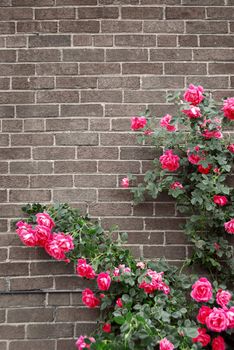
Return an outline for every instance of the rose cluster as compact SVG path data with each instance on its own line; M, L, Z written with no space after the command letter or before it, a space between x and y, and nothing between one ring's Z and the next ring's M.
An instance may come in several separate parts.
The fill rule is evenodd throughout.
M230 291L219 289L216 294L215 299L217 305L212 308L206 305L202 305L199 310L197 317L197 321L202 325L206 326L206 328L199 328L197 337L192 339L194 343L198 342L202 344L202 347L206 347L210 342L213 350L225 350L226 348L225 342L222 336L219 335L211 336L215 333L225 332L229 329L234 329L234 307L228 308L227 304L228 305L232 298ZM202 277L197 281L193 284L192 289L191 296L195 301L200 302L212 302L213 294L213 289L211 284L207 278ZM206 333L211 331L211 334Z
M170 293L170 289L168 285L162 280L163 272L157 273L157 272L150 269L148 269L145 274L144 277L143 281L140 283L139 288L144 289L145 293L150 294L157 290L163 291L163 293L167 295L168 294ZM150 281L147 280L151 279L150 280Z
M16 223L17 228L16 232L23 243L28 246L38 246L43 247L50 256L57 260L63 260L68 261L65 254L74 249L73 237L69 234L64 234L63 232L53 233L52 231L55 225L53 220L47 212L36 214L36 219L37 225L33 226L23 221L20 221Z

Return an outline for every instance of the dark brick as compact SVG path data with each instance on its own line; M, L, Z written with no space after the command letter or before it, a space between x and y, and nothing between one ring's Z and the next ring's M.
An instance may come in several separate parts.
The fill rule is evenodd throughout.
M49 188L68 187L72 187L72 176L70 175L32 175L30 181L30 187L33 188Z
M4 262L6 263L0 263L0 268L1 266L0 272L0 276L15 276L22 275L27 276L28 274L28 264L26 263L16 262L18 263L10 263ZM0 333L1 335L1 331ZM4 339L3 337L2 339Z
M105 75L116 74L120 74L121 69L119 63L92 63L88 64L84 63L81 63L80 66L80 73L83 75Z
M209 74L213 74L213 75L217 74L226 75L230 74L234 74L234 63L228 63L224 62L226 63L209 63L208 70Z
M13 22L1 22L0 25L0 33L3 34L14 34L15 32L15 23Z
M94 203L96 204L91 204L89 208L89 214L92 216L98 216L102 217L111 216L116 216L131 215L131 203Z
M12 0L12 6L24 6L22 7L29 6L35 7L46 6L54 6L55 2L55 0Z
M196 34L203 34L212 33L216 34L221 33L228 33L228 23L216 21L190 21L186 22L186 31L187 33Z
M25 261L38 260L44 260L48 259L48 255L47 254L43 248L36 248L32 249L31 247L23 246L18 247L14 246L11 246L9 256L11 260L21 260ZM18 235L16 238L18 239Z
M55 348L55 340L44 340L40 339L42 340L32 340L18 341L14 341L10 342L9 346L9 350L34 350L39 348L42 350L54 350Z
M111 229L109 228L113 225L117 225L120 231L121 230L134 230L134 231L143 229L143 219L141 218L121 217L116 217L114 218L103 218L101 219L101 223L105 229Z
M90 117L103 116L103 106L100 104L82 104L80 105L62 105L61 108L61 116L64 117L77 117L75 116L81 117L88 116Z
M205 48L207 49L198 49L194 50L194 59L200 61L233 61L234 59L234 50L232 49L209 49Z
M171 75L183 75L188 74L197 75L206 74L206 64L204 63L166 63L165 66L165 73Z
M33 19L33 9L31 8L24 8L10 7L8 8L2 8L0 14L0 20L6 21L9 20L16 20Z
M163 17L163 9L160 7L144 7L138 6L140 7L122 7L121 10L121 14L123 19L141 19L145 20L150 19L162 19Z
M6 307L6 304L8 308L14 307L13 308L21 306L22 307L26 306L24 307L44 306L45 304L45 295L41 294L19 294L21 295L13 294L9 295L5 294L7 295L0 295L0 306L2 307Z
M99 161L98 166L98 171L101 173L105 173L109 174L111 173L113 174L129 172L134 173L139 173L140 171L140 162L138 161Z
M186 251L184 246L180 246L176 245L178 246L163 247L165 246L144 246L143 249L143 254L146 259L156 259L164 257L169 260L182 260L186 258Z
M86 190L78 189L67 189L63 190L54 190L53 193L53 199L54 201L65 202L84 202L82 201L88 202L92 202L96 200L96 190L94 189L84 189ZM63 186L66 187L68 186Z
M148 54L146 49L107 49L106 52L106 57L107 61L116 62L120 62L137 61L147 61L148 59Z
M34 148L33 155L33 157L36 161L36 159L40 160L44 160L63 159L74 159L75 157L75 148L73 147L65 147L67 148L61 147L49 147L51 148L45 147L37 147L39 148Z
M147 33L174 33L172 34L179 33L184 33L184 22L182 21L174 21L166 20L168 21L163 20L159 21L155 20L156 21L146 21L144 22L143 31Z
M59 31L63 33L98 33L100 29L100 25L99 21L84 21L78 20L80 21L60 21L59 26Z
M192 50L190 49L151 49L150 52L150 57L151 61L191 61L192 59Z
M175 35L165 35L161 34L163 35L158 35L157 38L157 43L158 47L176 47L177 45L177 36Z
M93 36L94 44L94 46L99 47L108 47L113 46L113 36L111 35L104 34L106 35L97 35Z
M145 219L146 230L176 230L181 228L181 224L182 226L185 222L185 220L180 218L150 218L148 219L149 218Z
M0 104L16 104L33 103L34 101L34 93L32 92L1 92L0 99Z
M12 202L20 202L24 203L33 202L45 202L43 201L49 202L51 199L51 194L49 190L10 190L9 197L9 201Z
M97 0L57 0L56 3L57 6L62 5L62 6L67 5L69 6L74 5L79 6L77 5L82 6L98 5L97 4Z
M87 89L96 88L97 86L97 78L93 77L74 77L70 76L72 77L57 77L56 80L56 86L57 88L74 89Z
M14 291L15 290L17 291L22 290L26 291L35 290L40 290L53 288L53 278L51 277L38 277L34 278L30 277L26 278L22 277L22 278L18 277L16 278L11 278L9 279L10 285L10 290ZM21 322L19 319L21 316L19 318L14 321L15 320L13 320L8 319L9 324L11 322L18 323L25 322L22 316ZM41 319L40 320L38 316L38 321L45 322L46 320ZM35 322L37 320L33 321L31 321L29 318L28 322ZM31 314L33 318L33 314L31 313ZM51 321L53 320L51 316ZM20 314L22 315L23 314L24 316L24 313Z
M154 74L159 75L163 73L163 67L162 63L154 63L149 62L145 63L123 63L122 67L123 73L124 74L140 74L147 75L145 74L156 75Z
M22 49L18 51L18 61L21 62L47 62L45 61L51 62L49 61L53 62L60 61L60 58L61 54L59 50L53 49L49 50L41 49L28 49L30 50L24 49Z
M1 204L0 207L1 208L0 217L7 218L16 217L21 215L22 213L21 209L21 205L5 204Z
M19 21L21 22L17 22L17 32L20 33L56 33L57 31L57 24L56 22L48 21L49 22L43 21Z
M51 77L15 77L13 78L12 79L12 88L18 90L16 89L29 90L48 89L53 89L54 85L54 79Z
M23 325L5 325L1 324L0 327L0 337L1 341L3 339L11 340L9 339L23 339L25 336L25 330Z
M184 6L182 7L167 7L166 10L166 19L205 19L205 7L188 7Z
M81 188L85 187L90 188L108 188L108 187L112 188L116 186L116 181L117 183L116 176L114 175L97 175L89 174L88 176L86 175L75 175L75 181L74 179L75 185L75 187ZM82 171L80 171L78 172L82 173Z
M193 46L194 47L198 46L198 36L196 35L179 35L178 40L178 42L179 46L184 47L189 47Z
M39 36L30 36L29 39L29 47L62 47L71 46L71 37L68 35L43 35Z
M61 337L73 337L73 325L70 323L50 324L41 324L40 323L33 325L34 324L29 324L27 328L27 335L29 339L39 338L46 339L51 339Z
M80 159L117 159L118 157L118 148L116 147L100 147L86 146L82 146L77 149L77 158Z
M67 118L65 119L55 119L57 120L50 119L46 120L46 130L49 131L67 131L74 130L72 131L81 130L87 130L88 128L88 121L87 119L75 118L71 119Z
M68 19L74 19L75 17L75 8L70 8L63 7L59 8L53 8L39 9L35 9L35 19L38 20L49 20Z
M28 132L26 137L24 134L13 134L11 137L11 145L14 146L40 146L53 145L53 135L49 134L42 134L38 133L30 134Z
M144 47L155 46L156 44L156 36L154 35L116 35L115 38L115 45L118 46L135 46Z
M99 78L98 79L98 87L101 89L116 89L120 88L131 89L139 89L140 87L140 78L138 77L101 77Z
M210 19L224 19L228 20L228 19L232 20L234 15L234 7L208 7L207 10L207 18Z
M194 83L195 84L204 86L207 89L222 88L226 88L229 86L228 83L228 77L214 76L198 76L194 77L188 76L186 78L186 85L193 81Z
M158 76L160 77L155 76L152 76L148 77L142 77L142 88L145 89L159 89L157 88L166 89L176 89L180 88L183 89L184 85L184 77L174 77Z
M10 79L8 78L0 78L0 89L3 90L8 90L10 87Z
M1 160L18 159L27 159L31 158L31 152L30 148L0 148L0 158Z
M92 36L90 35L81 34L79 35L74 35L73 38L73 46L92 46Z
M122 102L122 92L120 91L114 90L110 91L104 90L99 90L97 91L81 91L81 101L82 103L91 102L104 102L115 103Z
M140 21L112 21L114 20L110 21L106 20L101 22L101 32L106 33L135 33L142 32L142 22Z
M141 103L154 103L156 100L159 104L161 101L161 103L165 102L166 98L165 93L164 91L140 91L134 91L130 90L132 91L124 91L124 102L127 103L136 103L139 101L141 101Z
M78 71L78 67L77 63L42 63L37 65L36 70L37 75L62 75L77 75Z
M200 36L200 46L205 47L233 47L234 43L234 35L229 35L231 34L225 36L217 35L204 35Z
M107 19L111 18L116 19L119 17L119 11L118 7L83 7L85 8L80 7L79 9L78 7L78 18L83 19L99 19L97 18L103 19Z
M60 263L57 261L53 261L47 262L49 261L44 262L41 261L37 262L32 262L30 265L30 271L32 276L43 275L47 275L49 269L51 275L57 275L70 274L74 274L74 268L73 264L68 265L66 264Z
M6 47L11 48L17 48L26 47L27 45L27 38L24 36L18 36L12 37L14 36L10 36L6 38Z
M41 91L37 92L37 102L40 103L60 103L62 100L63 102L64 103L78 103L80 98L79 95L80 97L79 91L52 91L46 90L48 91Z
M104 61L104 50L102 49L76 49L72 48L74 49L67 49L63 50L63 59L64 61L87 62L96 62L100 61L100 62Z
M30 161L26 162L27 161L18 161L20 162L15 161L10 163L10 173L15 174L47 174L52 173L53 169L52 163L48 162L41 162L33 161L35 162Z
M79 313L79 318L83 321L93 321L99 317L99 309L95 309L91 310L84 307L75 308L75 307L62 307L57 309L56 316L56 321L59 322L76 322L77 320L77 316Z
M82 161L78 160L80 161L56 161L54 165L54 172L58 174L61 173L96 173L97 171L97 162L95 161ZM87 177L87 183L89 179Z
M71 133L65 134L67 133L60 133L62 134L57 134L55 135L55 139L56 145L60 146L75 145L97 145L98 143L98 135L94 133Z

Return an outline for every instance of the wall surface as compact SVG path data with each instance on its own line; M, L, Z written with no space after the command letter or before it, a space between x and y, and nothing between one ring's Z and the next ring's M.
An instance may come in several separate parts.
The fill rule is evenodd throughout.
M185 258L190 250L178 225L183 221L175 211L174 204L164 195L155 203L149 202L134 208L129 190L120 189L120 179L128 172L142 174L147 170L154 155L149 147L139 148L134 134L130 132L130 117L148 108L158 116L174 112L174 107L166 105L166 92L184 88L188 83L201 84L207 89L214 90L215 97L234 96L234 0L0 0L0 117L2 133L0 137L0 202L0 291L0 350L65 350L74 349L74 338L81 333L88 333L97 314L96 310L91 312L82 306L80 295L83 283L74 273L73 269L61 263L53 262L40 250L23 247L10 226L11 219L20 216L20 207L27 202L44 202L65 201L79 207L93 217L100 217L103 225L107 228L112 224L119 224L120 229L129 231L129 243L136 257L155 258L162 256L177 263Z

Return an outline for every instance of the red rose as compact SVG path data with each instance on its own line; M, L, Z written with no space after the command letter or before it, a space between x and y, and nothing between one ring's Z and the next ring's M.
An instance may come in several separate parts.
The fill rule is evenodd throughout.
M145 117L144 116L142 117L132 117L131 120L131 128L132 130L136 130L144 128L144 127L147 123L147 121Z
M97 278L97 282L99 290L105 291L109 290L111 283L111 278L109 274L103 272L99 274Z
M202 306L199 310L199 312L197 316L197 320L202 324L206 324L206 319L212 311L212 309L210 307L203 305Z
M226 196L216 195L214 195L213 199L214 203L220 206L225 206L228 202L228 200Z
M82 293L82 300L85 305L90 308L94 308L99 305L100 305L100 301L94 294L90 289L86 288Z
M163 155L160 157L160 161L162 165L162 168L167 170L170 171L174 171L178 169L180 165L179 160L180 162L180 158L176 155L172 153L174 152L171 150L166 150Z
M221 306L222 308L226 307L230 300L231 300L232 296L232 294L228 291L220 289L219 289L216 295L216 300L217 304Z
M39 245L43 247L45 246L45 244L53 238L53 236L49 227L37 225L35 228L35 234L37 238L38 242L38 246Z
M230 144L227 148L231 153L234 153L234 144Z
M123 178L121 181L121 187L126 188L130 187L129 186L129 180L126 176L126 178Z
M226 313L229 323L228 328L234 328L234 306L232 307L228 310L227 309Z
M221 332L227 329L229 322L226 314L224 310L220 308L214 308L207 318L206 319L206 326L211 330L215 332Z
M188 88L184 94L184 100L191 103L191 104L195 106L202 102L202 101L204 98L204 96L202 94L204 90L202 86L195 86L192 84L190 84Z
M224 340L221 336L216 337L218 338L214 338L214 340L212 342L212 350L225 350L226 348Z
M46 252L50 255L57 260L65 260L66 258L65 253L69 252L70 250L74 249L73 238L71 235L66 235L63 233L55 233L57 234L53 234L53 238L49 241L46 242L45 247Z
M228 118L230 120L234 120L234 97L230 98L228 98L228 99L224 101L224 105L222 109L224 113L224 116Z
M102 328L102 330L106 333L110 333L111 331L111 324L107 323L105 323Z
M87 277L85 278L91 279L95 278L95 272L92 267L92 266L86 263L86 259L78 259L77 270L77 274L82 277Z
M211 163L210 165L209 163L208 167L204 168L200 163L198 166L198 172L203 173L201 174L206 174L210 173L210 171L212 167Z
M171 132L176 131L176 127L175 126L170 124L172 117L172 116L168 114L166 115L162 118L160 122L160 126L167 129L167 131Z
M55 225L54 221L52 219L48 213L44 212L42 213L40 213L36 214L36 218L37 218L36 220L38 224L38 225L42 226L46 226L47 227L50 229L52 229Z
M226 231L231 234L234 234L234 219L229 220L231 221L225 223L224 226Z
M194 118L198 118L202 116L201 115L200 108L195 106L191 106L190 109L186 110L183 110L182 112L187 115L190 119Z
M38 244L38 240L34 230L33 230L32 226L23 221L19 221L16 225L18 227L16 230L16 232L23 243L28 246L37 246Z
M210 282L205 278L201 278L193 284L192 288L191 297L198 302L205 302L209 301L212 297L212 286Z
M118 298L116 301L116 305L120 308L124 307L123 306L123 304L121 298Z
M223 138L223 136L222 132L218 130L214 130L210 131L211 130L206 130L202 133L202 137L203 135L206 139L210 139L214 138L219 139Z
M210 342L211 338L206 332L207 330L204 328L199 328L198 330L198 334L199 333L197 337L192 339L193 343L201 342L200 343L202 344L202 348L203 347L207 346Z

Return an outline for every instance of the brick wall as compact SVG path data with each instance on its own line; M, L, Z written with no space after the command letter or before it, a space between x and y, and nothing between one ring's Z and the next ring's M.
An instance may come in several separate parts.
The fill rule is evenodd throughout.
M234 0L0 0L0 113L2 133L0 137L0 181L1 185L0 196L0 275L0 350L65 350L74 349L73 337L83 333L88 333L97 314L96 310L91 312L81 306L80 291L84 284L74 273L74 269L52 261L40 250L24 248L10 228L11 219L20 216L20 209L23 204L34 201L41 202L68 201L94 217L99 217L106 228L117 222L121 230L129 231L129 244L136 257L156 258L163 255L177 263L184 259L188 252L183 233L178 229L182 220L175 211L174 204L165 196L161 196L156 203L150 202L134 207L128 190L119 188L120 179L128 172L143 174L155 155L149 147L139 148L136 141L136 136L129 131L129 118L147 107L159 116L167 112L173 113L174 107L166 104L166 92L177 89L182 89L189 83L200 83L207 89L214 90L215 97L234 96Z

